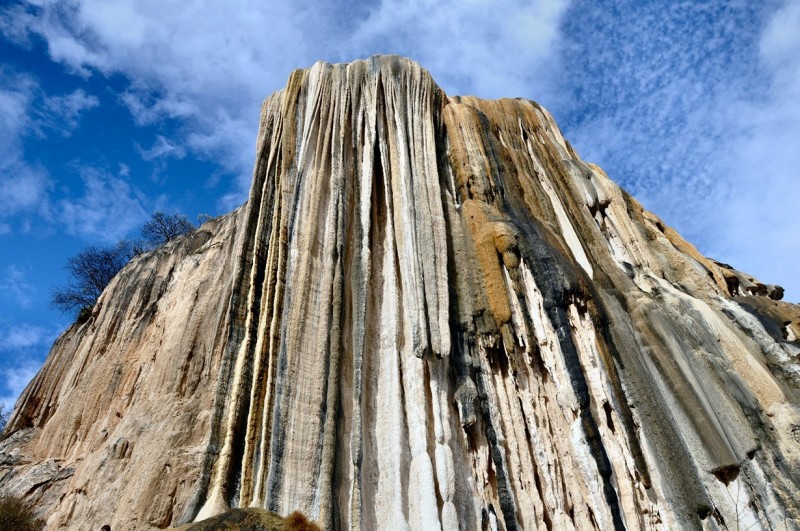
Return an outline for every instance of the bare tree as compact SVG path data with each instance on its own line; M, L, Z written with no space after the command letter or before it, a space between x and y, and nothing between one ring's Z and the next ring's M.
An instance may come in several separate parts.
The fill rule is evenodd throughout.
M160 211L154 213L149 221L144 224L141 230L142 237L146 243L153 247L157 247L166 243L182 235L192 232L195 228L185 215L177 214L166 214Z
M54 289L51 298L51 305L67 313L79 312L86 309L91 309L105 288L115 276L135 254L134 244L123 240L113 247L100 247L92 246L82 251L69 259L65 269L69 272L70 282L66 287Z
M155 212L149 221L144 224L141 229L142 239L119 241L115 247L102 247L92 246L71 257L65 267L70 277L69 283L66 287L54 289L51 296L51 304L65 313L77 313L78 321L82 322L91 315L91 310L105 288L113 278L131 259L195 229L194 225L184 215Z

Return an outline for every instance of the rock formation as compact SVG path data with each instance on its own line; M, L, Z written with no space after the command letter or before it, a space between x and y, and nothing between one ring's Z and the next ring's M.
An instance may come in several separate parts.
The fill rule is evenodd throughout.
M201 520L234 507L259 507L285 515L299 509L327 529L721 529L796 528L800 512L800 307L778 301L782 291L707 258L571 149L547 111L532 101L447 96L421 67L401 57L378 57L349 64L319 64L292 74L286 87L263 102L251 194L244 207L161 249L133 260L106 289L88 322L74 325L57 340L44 367L21 396L0 446L0 486L37 502L51 529L89 529L109 522L115 530L163 528Z

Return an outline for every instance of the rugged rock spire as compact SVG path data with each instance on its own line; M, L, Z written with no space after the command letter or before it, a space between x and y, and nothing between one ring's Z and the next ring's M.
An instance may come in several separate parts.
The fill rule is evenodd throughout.
M781 290L706 258L607 178L598 167L581 161L545 110L531 101L446 96L420 66L400 57L377 57L348 64L319 64L292 74L286 87L263 103L251 197L243 208L127 265L102 296L89 323L74 325L57 341L44 367L22 395L4 436L0 485L38 502L50 529L100 527L150 529L191 522L236 507L262 507L285 515L299 509L329 529L513 529L770 528L800 520L800 307L776 301Z

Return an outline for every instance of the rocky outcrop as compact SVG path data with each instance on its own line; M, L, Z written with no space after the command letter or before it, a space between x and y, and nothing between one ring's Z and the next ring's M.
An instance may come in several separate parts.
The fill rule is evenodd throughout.
M236 252L241 247L240 211L205 225L201 229L175 243L133 260L110 284L98 302L88 323L72 325L56 342L44 366L19 399L0 446L0 487L30 498L48 519L49 528L95 529L108 522L117 530L167 526L175 520L174 508L185 502L208 454L210 426L223 348L228 341L229 311Z
M189 523L238 507L260 507L283 515L299 509L327 528L402 529L770 528L800 520L800 307L778 301L781 291L705 257L570 148L547 111L531 101L446 96L420 66L399 57L378 57L349 64L316 66L293 73L286 87L263 103L252 191L245 207L156 252L136 259L108 287L89 322L71 327L56 343L44 367L24 393L4 435L0 485L38 502L50 529L98 527L149 529Z

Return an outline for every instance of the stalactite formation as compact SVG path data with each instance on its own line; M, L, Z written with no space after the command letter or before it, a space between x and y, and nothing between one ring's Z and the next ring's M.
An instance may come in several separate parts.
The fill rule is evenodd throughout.
M165 248L134 260L105 291L89 323L74 326L57 341L45 366L22 396L0 447L0 484L41 503L50 529L96 527L109 521L124 529L162 528L197 521L236 507L259 507L285 515L299 509L327 529L567 529L780 528L800 522L800 307L778 301L782 291L704 256L571 149L547 111L532 101L447 96L419 65L400 57L375 57L364 61L299 70L263 104L251 196L244 207Z

